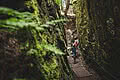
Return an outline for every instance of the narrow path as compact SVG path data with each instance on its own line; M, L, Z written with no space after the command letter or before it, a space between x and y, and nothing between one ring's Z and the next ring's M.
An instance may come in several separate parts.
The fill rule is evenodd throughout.
M75 79L73 80L101 80L98 75L95 71L89 68L88 67L85 63L83 59L82 60L82 56L77 56L77 60L76 58L77 63L75 65L73 61L74 61L72 57L71 55L70 57L71 53L71 49L72 45L71 47L71 42L73 38L73 36L76 36L78 34L76 28L76 24L75 15L72 14L74 14L73 11L72 7L71 6L68 12L68 16L67 17L72 21L70 21L65 25L66 33L67 47L69 55L67 58L70 66L72 69L72 70L75 74L74 78L75 76ZM80 49L78 47L78 54L81 55Z
M81 53L79 47L78 50L79 57L78 55L76 60L77 62L78 63L74 64L74 61L71 55L71 46L72 48L71 43L72 37L70 36L77 35L76 30L75 32L76 27L75 29L75 24L72 24L75 22L67 22L69 23L65 26L70 28L66 28L66 33L67 47L69 55L67 58L70 66L72 69L72 70L75 74L75 79L73 80L101 80L98 75L97 73L96 75L96 72L89 68L89 71L88 69L88 65L86 65L84 60L83 59L81 55L80 57Z
M69 23L65 26L67 27L66 30L66 34L67 44L69 56L67 57L69 64L72 69L72 70L75 74L75 78L77 78L74 80L100 80L95 78L97 77L95 75L90 73L87 69L86 66L88 66L83 63L84 62L82 58L82 56L78 56L76 60L77 62L75 65L74 62L72 61L74 61L71 55L71 43L72 37L70 36L77 35L77 34L75 31L73 34L73 30L74 32L76 28L75 29L75 24L72 24L75 22L67 22ZM78 49L79 55L82 55L80 53L80 49L79 51Z
M78 62L75 64L74 64L72 56L68 56L67 59L68 57L68 61L72 69L75 74L76 79L74 80L93 80L95 79L91 76L93 75L91 74L87 71L85 67L82 63L79 55L79 57L78 57L76 61Z

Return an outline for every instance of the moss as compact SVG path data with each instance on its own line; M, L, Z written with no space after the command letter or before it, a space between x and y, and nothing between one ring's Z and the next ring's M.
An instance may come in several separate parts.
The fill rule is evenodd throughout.
M54 1L52 0L47 1L45 0L41 0L41 2L40 2L37 0L25 0L25 3L23 3L25 6L25 11L27 6L27 11L30 11L30 13L19 12L10 10L10 12L8 13L3 13L3 14L8 17L5 17L6 22L1 19L4 18L4 16L1 18L0 16L0 20L4 22L5 24L5 25L1 23L0 24L4 26L15 26L12 28L17 28L17 30L12 30L16 32L16 36L15 37L19 42L20 47L21 55L16 58L19 58L20 60L17 59L16 64L18 67L19 64L21 68L19 71L18 68L14 68L14 69L13 73L6 72L7 75L8 73L8 80L10 76L10 79L13 80L11 79L23 78L27 80L58 80L64 77L65 79L66 80L69 75L69 79L72 80L72 74L70 73L70 69L68 64L66 64L67 62L63 56L59 56L55 54L55 53L44 48L43 45L48 44L54 45L58 48L64 51L65 51L65 47L64 36L64 27L63 23L58 24L51 26L51 25L47 28L45 28L45 30L40 31L35 28L41 28L41 26L40 25L45 23L50 20L51 20L49 16L53 16L53 20L54 19L58 18L57 13L57 11L55 5L56 5ZM58 43L57 38L59 35L60 39L63 43L62 48L58 47L57 46ZM11 24L9 24L5 23L8 21ZM60 30L58 31L57 32L57 27ZM50 10L49 6L50 4L51 8ZM22 21L22 24L19 22ZM53 12L52 14L49 12ZM10 17L7 16L9 15ZM12 16L12 20L11 18ZM60 42L59 44L61 44ZM62 49L63 47L64 49ZM22 68L21 66L22 64ZM13 66L15 67L17 66ZM54 11L51 11L52 10Z
M95 63L97 63L109 71L113 74L115 72L117 73L119 69L118 67L120 63L117 63L116 61L120 59L116 56L120 55L118 54L119 48L117 44L119 44L118 39L119 41L119 36L116 34L118 34L116 30L119 29L116 27L114 27L119 25L117 16L118 17L120 17L119 15L115 16L115 12L112 10L116 7L114 6L118 6L117 2L119 2L118 0L114 1L115 0L108 1L110 0L102 1L104 0L99 1L93 0L92 1L86 0L77 0L74 4L76 16L77 30L80 36L79 37L80 43L80 47L85 59L89 62L87 63L93 63L89 61L93 60L97 62ZM116 63L117 65L114 64L115 61ZM117 10L118 11L117 13L119 13L119 11ZM113 57L114 55L114 59Z
M45 6L46 4L44 0L41 2L43 4L39 5L39 3L37 2L37 0L29 0L29 1L27 0L27 1L25 1L25 4L29 9L32 10L32 12L36 16L36 18L39 24L41 24L41 23L45 23L45 22L48 19L48 15L46 15L48 12L47 12L47 7ZM44 12L43 10L45 10ZM46 13L46 14L45 14Z
M33 16L37 14L39 14L35 12L34 15L30 15L35 18L28 18L29 17L30 17L29 15L26 15L24 20L23 15L25 14L19 14L20 15L19 17L18 22L19 20L19 19L25 23L28 22L32 23L32 22L36 24L25 25L27 24L24 25L25 28L22 27L24 26L18 25L17 26L18 27L24 28L23 29L16 32L19 33L15 35L18 36L15 38L19 40L20 46L22 46L21 52L23 53L25 53L18 57L23 61L26 61L21 65L23 65L22 70L17 71L19 72L13 71L13 73L9 73L9 75L14 75L11 77L7 79L14 79L16 76L16 79L20 77L21 78L25 78L27 80L31 80L29 79L35 80L33 79L50 80L57 80L61 78L60 74L62 74L66 79L66 76L69 74L65 74L70 70L67 67L66 62L62 63L59 63L57 61L58 56L53 55L54 53L43 48L42 44L51 44L48 42L51 42L50 37L52 40L52 44L55 45L57 44L56 38L57 32L56 34L54 30L52 30L52 33L48 31L46 35L46 32L40 31L40 32L35 29L35 27L37 27L39 26L38 20L40 17L36 16L35 17ZM17 15L13 17L15 18L15 22L18 17L18 15ZM16 64L19 65L20 65L19 60L18 60ZM64 67L66 68L66 71L64 71L63 66L64 63ZM59 59L63 62L64 58ZM11 24L5 24L9 26ZM14 25L12 26L16 26L17 25L12 24ZM28 45L26 47L25 43L26 44ZM18 13L17 11L15 14ZM30 26L34 26L34 29L33 27ZM38 24L38 25L34 25L37 24ZM54 27L53 25L52 28ZM24 30L26 31L21 31ZM62 64L61 65L60 65L58 64ZM62 67L62 72L61 70ZM27 21L26 19L28 19ZM61 31L63 31L62 29ZM26 33L26 37L25 35ZM24 45L22 45L23 43ZM27 72L24 72L25 71ZM7 75L7 72L6 73Z
M75 3L74 4L76 16L80 16L78 17L76 17L76 21L77 25L76 23L77 27L77 30L80 35L79 37L81 45L82 48L86 48L84 47L88 45L88 28L89 30L88 23L89 25L88 20L89 19L88 14L86 0L82 1L79 0Z

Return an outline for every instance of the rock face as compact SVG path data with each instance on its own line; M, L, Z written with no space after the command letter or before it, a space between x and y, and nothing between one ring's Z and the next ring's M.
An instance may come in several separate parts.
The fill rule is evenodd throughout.
M65 46L66 46L65 42L63 21L56 23L50 21L55 20L60 17L59 11L59 7L57 5L54 0L17 0L19 1L13 0L1 0L0 2L0 6L4 7L8 7L6 8L0 8L0 35L0 46L1 48L4 43L5 45L0 50L0 69L1 67L0 76L0 80L18 80L22 79L27 80L60 80L58 79L67 80L72 80L72 74L69 66L67 63L67 58L65 54L66 52ZM64 55L60 55L60 54L64 52ZM9 8L11 9L6 9ZM45 27L40 27L43 26Z
M108 73L111 73L117 77L120 77L115 73L118 73L119 75L120 69L119 70L120 64L120 53L119 55L120 49L120 22L119 24L120 18L120 9L119 0L98 0L100 1L94 0L78 0L74 2L74 4L76 16L77 29L80 36L79 37L80 43L80 47L84 57L89 63L92 63L92 59L93 60L103 67L104 69L108 71Z

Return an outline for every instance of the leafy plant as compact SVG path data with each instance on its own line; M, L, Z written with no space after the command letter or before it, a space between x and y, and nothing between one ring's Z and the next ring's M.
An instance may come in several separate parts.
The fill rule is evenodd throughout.
M32 36L36 35L37 34L33 32L42 31L46 30L45 29L44 27L50 27L50 25L56 25L58 23L68 21L65 19L61 19L49 21L44 24L41 25L36 22L35 19L35 18L31 13L27 12L20 13L20 12L10 9L6 8L0 8L0 12L1 12L0 14L6 14L6 15L11 17L8 19L0 20L0 26L1 24L0 28L6 29L7 27L8 31L16 31L23 28L26 28L26 30L29 30L25 32L32 32ZM64 54L64 53L54 46L53 46L49 44L45 44L47 45L41 44L45 46L43 47L51 51L52 51L57 54ZM29 49L31 50L27 52L33 54L36 53L38 52L35 50L35 49ZM38 38L34 39L36 38L33 39L35 40ZM30 33L25 33L28 34Z
M55 54L64 55L64 53L59 49L52 45L48 44L43 46L45 47L43 48L45 48L55 53Z
M27 66L28 69L28 65L30 67L29 68L34 70L33 67L35 68L36 71L34 75L36 76L36 74L40 73L40 76L44 74L41 73L48 74L45 71L49 72L51 69L55 70L57 66L55 59L54 60L50 60L52 64L50 64L47 62L45 63L45 59L46 60L52 57L56 58L56 55L64 55L64 54L60 49L55 46L57 44L55 44L56 42L51 43L48 41L47 40L51 38L52 40L56 40L56 34L54 30L58 30L58 33L61 32L60 30L62 27L63 26L58 24L62 24L67 21L69 21L65 19L61 19L49 21L45 22L47 23L41 24L40 24L36 18L32 13L26 12L19 12L15 10L6 8L0 7L0 15L3 15L1 16L0 17L0 29L10 32L15 32L17 40L19 40L20 44L20 48L22 54L28 57L26 58L28 63L23 64L26 66L20 65L20 67L22 66L21 70L25 69L23 67ZM25 61L23 59L19 61L16 60L16 62L20 62L18 63L19 65L21 61ZM52 33L49 32L49 29L54 29ZM20 74L23 71L20 71L20 73L18 72L16 73ZM44 66L44 69L42 65L44 64L47 66ZM21 79L17 79L17 78L14 80L23 80ZM50 69L50 67L47 65L52 65ZM48 80L43 78L43 79L40 80ZM54 56L50 54L55 54ZM30 65L33 64L32 67ZM26 74L30 74L32 73L28 73ZM36 70L37 67L38 70ZM49 68L49 70L46 69ZM54 67L52 67L53 66L54 64ZM34 56L34 60L33 58ZM55 71L54 73L56 73ZM46 34L47 33L49 34Z
M61 0L55 0L58 6L59 5L60 7L61 3Z

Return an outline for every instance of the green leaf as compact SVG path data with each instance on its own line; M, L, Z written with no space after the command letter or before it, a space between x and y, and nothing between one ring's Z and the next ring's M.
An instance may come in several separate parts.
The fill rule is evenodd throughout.
M54 25L56 24L52 21L50 21L45 23L48 25Z
M49 50L55 53L56 54L60 55L64 55L64 54L61 50L54 46L50 44L46 44L48 45L44 45L44 48Z
M58 6L59 5L60 7L61 3L61 0L55 0Z
M35 26L36 30L40 31L44 31L45 29L41 27L36 27Z
M38 53L36 49L29 49L31 50L27 51L27 54L30 55L37 54Z
M44 24L40 26L43 27L48 27L46 28L51 27L47 24Z

